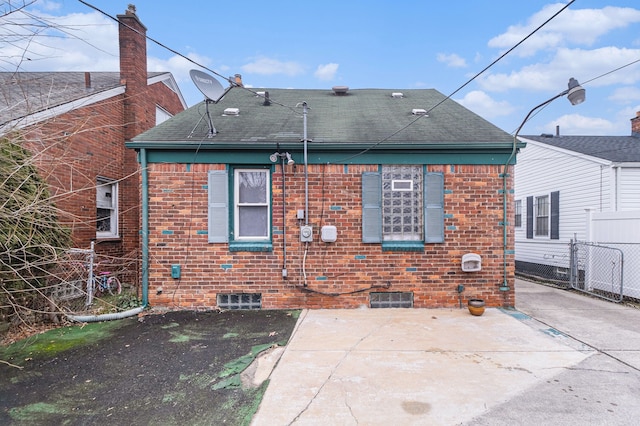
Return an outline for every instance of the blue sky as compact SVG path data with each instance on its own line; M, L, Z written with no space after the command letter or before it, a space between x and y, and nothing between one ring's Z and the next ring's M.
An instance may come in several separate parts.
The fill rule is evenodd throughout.
M630 135L630 120L640 109L640 7L635 0L578 0L512 52L460 91L456 90L568 3L533 0L519 1L508 0L441 2L419 0L371 1L257 1L187 1L131 0L151 37L225 77L240 73L246 86L257 88L329 89L336 84L356 88L418 89L434 88L457 101L509 133L513 133L533 107L566 89L570 76L582 82L587 92L587 102L574 107L565 99L557 99L526 122L521 134L555 133L557 124L564 135ZM117 27L114 21L76 0L37 0L24 10L6 15L0 29L0 71L116 71L118 67ZM189 106L203 100L187 74L194 64L148 41L149 71L172 71ZM34 17L59 26L65 31L50 30L8 42L9 23L21 22L21 31L30 31L28 24ZM124 13L129 3L110 0L85 0L112 17ZM0 5L0 15L22 2L8 1Z

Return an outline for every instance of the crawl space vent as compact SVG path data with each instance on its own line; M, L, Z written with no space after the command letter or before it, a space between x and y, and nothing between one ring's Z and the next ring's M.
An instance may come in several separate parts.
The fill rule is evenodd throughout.
M261 293L242 293L238 294L217 294L217 305L219 309L240 310L257 310L261 309Z
M413 292L372 292L370 295L370 308L413 308Z

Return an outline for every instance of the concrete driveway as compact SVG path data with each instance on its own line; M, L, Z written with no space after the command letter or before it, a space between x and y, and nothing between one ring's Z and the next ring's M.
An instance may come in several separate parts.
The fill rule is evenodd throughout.
M360 310L325 310L303 311L292 336L271 376L269 385L252 425L389 425L454 425L463 424L484 425L597 424L636 425L640 416L640 351L640 310L553 288L517 280L517 310L487 309L482 317L471 316L466 309L414 310L410 309Z

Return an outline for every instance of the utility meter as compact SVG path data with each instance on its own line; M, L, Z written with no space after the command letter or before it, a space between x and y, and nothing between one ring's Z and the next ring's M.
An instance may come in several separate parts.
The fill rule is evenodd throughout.
M301 242L312 242L312 226L308 225L302 225L300 229L300 234Z

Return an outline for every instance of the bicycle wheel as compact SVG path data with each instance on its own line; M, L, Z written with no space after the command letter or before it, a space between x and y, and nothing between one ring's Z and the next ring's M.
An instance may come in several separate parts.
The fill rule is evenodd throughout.
M118 278L114 276L107 279L107 287L111 295L116 294L121 294L122 287L120 282Z

